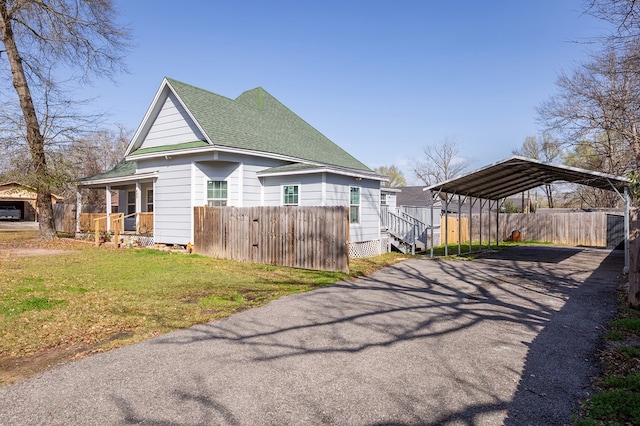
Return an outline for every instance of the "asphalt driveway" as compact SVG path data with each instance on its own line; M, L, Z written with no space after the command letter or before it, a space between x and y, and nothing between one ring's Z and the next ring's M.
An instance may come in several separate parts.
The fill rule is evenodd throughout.
M568 424L579 400L590 392L589 377L596 374L595 352L605 324L615 313L617 277L623 266L622 253L605 250L522 246L471 261L438 261L415 258L364 278L281 299L223 320L195 327L68 364L21 383L0 389L0 424L86 425L91 424L208 425L212 424L251 425L320 424L353 425L389 425L422 424L479 425Z

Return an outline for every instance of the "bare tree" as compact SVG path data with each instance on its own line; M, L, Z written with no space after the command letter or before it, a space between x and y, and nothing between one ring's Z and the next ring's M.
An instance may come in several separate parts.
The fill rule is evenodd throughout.
M384 183L384 186L393 188L407 186L406 180L403 173L399 168L394 165L388 166L381 166L374 169L375 172L379 174L387 177L390 181Z
M549 133L545 132L538 139L535 135L526 137L520 149L514 149L512 152L513 154L530 158L541 161L545 163L553 163L560 159L562 155L562 148L560 142ZM553 184L544 184L543 190L547 199L548 207L554 208L554 194L555 188Z
M107 130L97 130L86 135L82 138L74 141L60 153L64 154L60 160L71 173L73 182L82 177L94 175L110 170L118 164L122 159L133 132L120 125L117 131ZM86 190L83 197L83 204L105 205L104 191ZM65 185L64 197L76 197L75 185Z
M78 73L68 78L76 82L89 82L93 76L110 76L123 69L123 59L128 35L126 30L115 24L116 11L111 0L0 0L0 39L3 43L11 73L11 78L18 101L25 139L28 146L30 165L31 184L37 189L37 207L39 211L40 237L46 239L55 237L51 194L56 178L49 167L47 154L50 144L64 136L64 131L46 132L57 127L48 121L53 117L64 117L64 114L48 114L50 105L71 104L71 99L64 96L65 90L62 80L56 79L55 72L62 73L68 70L74 70Z
M640 135L637 130L640 119L640 72L631 72L631 63L626 56L621 57L611 45L605 53L595 57L591 62L582 65L570 75L562 74L557 81L558 93L542 104L538 109L539 117L549 131L562 135L566 144L572 147L586 141L600 146L597 151L611 158L610 165L618 164L617 169L602 170L598 171L620 174L628 172L631 164L636 170L640 163ZM622 163L613 161L613 152L607 148L621 141L628 147L627 153L630 162Z
M612 24L614 30L604 38L607 43L614 43L621 47L631 44L635 44L640 33L640 2L633 0L584 0L585 13Z
M459 152L457 141L448 137L440 146L428 146L423 148L424 160L416 160L414 164L413 169L415 176L427 185L431 185L451 179L458 176L469 167L470 161L458 156Z
M604 96L603 99L611 99L615 102L603 103L606 107L591 120L582 118L580 122L584 123L600 121L599 127L606 137L613 140L622 139L628 146L633 160L631 174L634 182L638 182L640 161L640 138L638 127L640 104L640 3L635 0L586 0L585 4L587 13L613 24L614 29L610 35L604 38L606 49L601 58L609 61L615 72L606 74L610 81L609 96ZM640 271L637 261L630 266L628 301L631 306L640 307ZM640 230L634 230L633 259L637 260L640 247ZM616 51L616 56L610 53ZM636 203L638 199L636 191Z

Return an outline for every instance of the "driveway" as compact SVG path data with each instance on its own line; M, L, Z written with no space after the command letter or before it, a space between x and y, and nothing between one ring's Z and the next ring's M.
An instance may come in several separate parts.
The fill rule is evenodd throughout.
M521 246L470 261L439 261L415 258L363 278L288 297L226 319L169 334L148 341L70 363L19 384L0 389L0 424L75 424L246 425L325 424L348 425L471 425L569 424L578 400L590 393L589 377L596 374L595 352L607 321L612 318L616 305L617 276L623 265L623 253L592 249Z

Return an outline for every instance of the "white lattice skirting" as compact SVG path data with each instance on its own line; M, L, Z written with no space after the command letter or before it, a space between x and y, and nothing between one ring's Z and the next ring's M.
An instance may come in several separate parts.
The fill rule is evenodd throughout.
M361 258L372 257L380 255L389 252L389 242L388 237L383 237L378 240L374 240L361 242L349 243L349 258Z
M140 247L154 247L154 237L150 236L132 235L128 235L124 234L126 235L121 235L123 247L133 246ZM85 233L80 232L75 234L75 239L92 240L95 238L95 234L93 232Z

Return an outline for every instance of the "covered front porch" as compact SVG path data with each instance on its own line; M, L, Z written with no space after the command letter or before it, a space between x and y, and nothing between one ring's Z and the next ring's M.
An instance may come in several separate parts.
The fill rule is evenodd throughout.
M112 240L116 246L123 243L149 246L153 244L155 218L154 213L154 199L155 173L135 174L135 162L124 162L111 171L80 181L77 186L76 227L76 235L94 234L97 243ZM83 204L83 194L85 190L104 191L104 206L93 206L99 212L89 212Z

